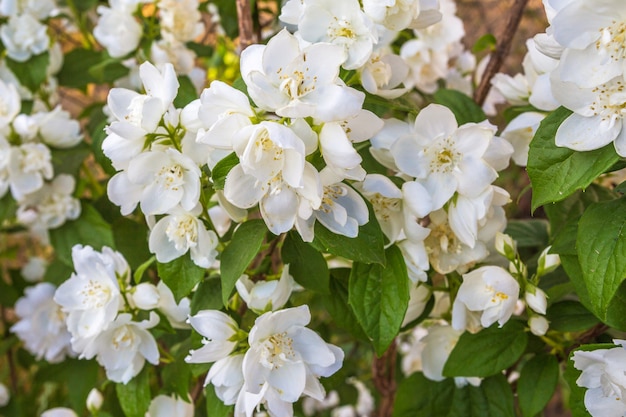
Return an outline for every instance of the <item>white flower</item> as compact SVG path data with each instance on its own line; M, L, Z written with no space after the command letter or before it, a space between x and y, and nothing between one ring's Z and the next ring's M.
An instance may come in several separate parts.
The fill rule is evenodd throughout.
M178 41L183 42L191 41L203 33L204 29L204 25L202 22L202 14L198 11L199 4L198 0L159 0L158 5L160 13L161 34L166 38L173 38Z
M72 258L74 266L76 272L57 289L54 299L62 308L67 315L67 326L72 336L72 345L75 351L81 353L88 342L110 326L123 304L123 300L119 288L118 279L125 281L129 279L130 269L128 265L121 254L107 247L103 247L102 252L98 252L89 246L75 245L72 249Z
M591 351L575 351L573 357L574 367L582 372L576 383L580 387L587 388L584 398L585 407L593 417L622 417L626 412L626 380L624 364L626 360L626 341L614 339L614 343L621 346L608 349L599 349Z
M194 406L193 402L188 402L181 398L177 398L170 396L162 395L158 395L151 401L146 417L193 417L194 413Z
M6 406L9 402L11 397L8 389L5 384L1 383L0 384L0 407L2 407Z
M279 280L263 281L259 281L255 282L251 281L247 275L242 275L236 283L236 288L239 294L244 301L252 310L257 312L274 311L282 308L289 298L295 284L293 278L289 273L289 264L285 264Z
M107 378L115 382L126 384L142 370L146 360L153 365L157 365L159 361L159 353L156 341L148 330L158 324L159 316L151 311L149 320L138 322L132 321L132 314L122 313L118 315L114 322L92 340L80 356L89 360L95 356L99 364L105 368Z
M11 83L5 83L4 81L0 81L0 129L4 129L19 114L21 107L21 100L20 95L15 85Z
M242 367L244 354L236 354L230 355L215 362L211 367L207 375L205 382L205 386L210 383L214 386L215 392L218 398L223 401L225 405L234 405L236 402L244 382Z
M108 195L111 201L121 207L121 213L125 215L130 214L139 202L143 214L148 215L165 214L179 204L183 209L190 211L194 209L198 203L200 195L200 170L193 160L172 148L167 148L163 151L149 151L138 155L131 160L127 170L117 173L108 183Z
M202 341L204 346L197 350L191 350L185 360L187 363L203 363L214 362L227 357L234 349L237 345L237 342L231 340L237 333L239 329L237 323L229 316L217 310L201 310L196 315L189 317L189 322L196 331L205 338Z
M31 56L41 54L47 50L50 42L47 32L47 27L39 22L36 18L26 13L21 15L10 16L8 24L3 25L0 29L0 38L6 48L8 56L15 61L24 62L31 58Z
M50 180L53 175L53 166L52 166L50 149L42 143L26 143L16 147L12 147L8 165L8 169L11 193L16 200L22 200L25 195L39 190L44 185L44 179Z
M485 328L490 326L497 321L501 328L508 321L512 314L519 297L520 288L518 283L505 269L495 266L485 266L463 275L463 282L460 287L453 305L452 314L452 326L456 329L462 331L469 325L472 314L480 316L480 324Z
M301 49L298 40L284 29L271 39L267 45L252 45L244 50L241 56L241 74L248 88L249 95L258 106L265 110L273 111L280 116L294 118L311 116L322 121L342 120L353 116L360 111L364 98L364 94L345 86L338 78L340 65L344 58L344 50L339 46L323 43L317 43Z
M405 61L399 56L387 51L381 50L377 50L373 52L368 60L361 69L361 82L365 90L372 94L391 99L399 97L408 91L409 89L398 87L408 78L409 68Z
M415 181L423 185L432 197L434 210L442 207L456 192L470 198L479 196L497 177L496 170L485 161L485 156L495 132L491 127L469 123L459 127L453 114L448 108L435 104L431 104L422 110L417 117L411 134L399 138L391 147L391 152L400 171L416 179Z
M534 312L545 315L547 306L547 297L544 291L537 287L529 283L526 285L524 297L527 304Z
M97 388L92 388L89 392L86 401L86 407L92 414L96 414L98 410L102 407L104 399L102 394Z
M431 290L427 286L419 284L412 284L410 290L410 295L409 304L401 326L405 326L420 316L423 312L432 294Z
M560 258L558 254L550 254L551 246L545 248L540 255L538 262L537 275L542 276L547 274L555 270L560 264Z
M325 0L319 0L312 2L306 2L298 23L298 35L307 42L316 43L328 43L341 46L346 55L343 67L347 69L357 69L364 65L371 54L377 39L376 29L369 17L362 11L357 0L345 0L341 1Z
M173 39L162 39L152 43L150 51L150 57L153 62L159 66L167 64L172 64L177 74L191 75L191 74L195 67L196 54L183 43L172 38Z
M130 300L134 306L142 310L148 310L157 309L159 302L159 293L155 285L147 282L144 282L137 285L132 288L131 296Z
M20 271L21 274L26 281L31 283L38 282L42 280L46 272L49 263L46 259L38 256L34 256L29 258L25 264L22 267Z
M160 281L156 286L150 283L144 282L133 287L129 301L138 308L144 310L148 310L159 309L168 319L173 328L186 328L190 327L185 322L189 316L190 308L190 300L184 296L177 305L172 292L167 285Z
M44 411L41 415L41 417L78 417L78 415L72 410L68 408L62 407L57 407Z
M251 416L254 410L260 404L264 404L270 415L293 416L292 403L298 400L303 393L321 401L325 395L324 389L317 379L321 376L330 376L341 367L343 359L343 351L337 347L326 343L313 331L305 327L311 321L308 306L304 306L266 313L257 318L248 338L250 348L244 356L243 365L244 385L235 406L235 416Z
M40 20L44 20L48 17L53 15L57 10L57 6L54 0L0 0L0 15L9 16L26 13L30 14Z
M545 118L545 114L534 112L525 112L513 119L507 126L501 134L501 137L510 142L514 149L512 158L515 163L520 166L526 166L528 159L528 155L530 143L541 121Z
M69 148L75 146L81 141L83 137L80 130L80 126L77 120L72 119L69 113L61 108L61 106L57 106L52 111L36 113L34 117L39 129L39 133L44 143L51 146L59 148Z
M167 263L189 252L194 263L200 267L207 268L213 264L217 256L216 247L218 243L217 235L212 230L208 230L202 221L197 216L201 210L201 206L197 206L198 210L190 212L175 208L157 222L151 229L149 240L149 246L150 252L155 253L158 261L162 263Z
M49 283L40 283L35 286L26 288L25 295L18 300L15 305L15 313L21 319L11 327L11 332L15 333L24 343L25 348L39 359L45 358L45 360L52 363L61 362L67 356L75 356L70 346L70 336L65 323L65 316L60 307L53 299L56 287Z
M375 22L384 26L393 31L400 31L409 27L413 21L417 19L420 13L420 0L363 0L363 6L364 12Z
M96 39L107 51L111 57L116 58L122 57L137 49L142 36L143 31L142 27L132 14L134 10L131 7L125 6L123 1L111 1L112 7L98 6L97 11L100 16L97 24L93 30L93 34ZM133 2L129 2L133 5Z
M362 183L356 184L361 194L369 200L373 207L377 219L383 232L392 243L399 239L404 222L402 192L389 178L379 174L369 174Z
M543 316L539 316L535 315L529 319L528 324L532 333L537 336L541 336L545 335L549 327L549 323L547 319Z

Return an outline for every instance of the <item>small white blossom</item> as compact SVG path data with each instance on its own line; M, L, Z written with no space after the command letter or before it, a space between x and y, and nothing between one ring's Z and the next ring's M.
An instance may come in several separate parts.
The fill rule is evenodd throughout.
M1 383L0 384L0 407L2 407L6 406L9 402L11 397L8 389L5 384Z
M31 58L34 55L39 55L47 50L50 42L47 32L47 27L39 22L37 19L28 13L20 15L10 16L8 24L3 25L0 29L0 37L7 51L7 55L15 61L24 62Z
M30 257L20 270L21 274L27 282L33 283L34 282L38 282L42 280L46 272L49 263L46 259L38 256Z
M16 147L12 147L8 167L9 179L12 196L18 201L24 198L25 195L32 193L40 189L44 183L44 179L48 180L52 178L53 172L50 149L42 143L26 143Z
M159 395L152 399L147 413L145 417L193 417L194 413L194 406L193 402L188 402L181 398L176 398L171 396Z
M544 315L546 314L547 302L547 297L544 291L530 283L526 285L524 298L528 306L535 312Z
M54 408L44 411L41 415L41 417L78 417L78 415L71 409L63 407L56 407L58 408Z
M70 114L59 106L48 112L39 112L34 115L35 121L38 126L39 132L44 143L57 148L69 148L75 146L81 141L83 137L80 130L80 125L78 121L71 118Z
M93 30L93 34L96 39L107 51L112 58L119 58L124 56L137 49L143 32L142 27L132 14L134 10L130 7L123 0L113 1L111 3L112 7L98 6L97 11L100 16L97 24ZM128 2L134 6L135 2Z
M545 335L549 327L549 323L547 319L543 316L533 316L529 319L528 324L532 333L537 336L541 336Z
M204 346L196 350L191 350L185 360L187 363L205 363L214 362L227 357L233 350L238 343L230 339L236 334L239 329L237 323L229 316L217 310L201 310L196 315L189 317L189 322L196 332L204 337L203 342Z
M293 278L289 273L289 264L285 264L279 280L264 281L252 282L247 275L242 275L236 283L236 288L239 294L244 301L252 310L257 312L274 311L282 308L289 298L295 284Z
M89 391L86 401L86 407L92 414L96 414L98 410L102 407L104 399L102 393L98 389L94 388Z

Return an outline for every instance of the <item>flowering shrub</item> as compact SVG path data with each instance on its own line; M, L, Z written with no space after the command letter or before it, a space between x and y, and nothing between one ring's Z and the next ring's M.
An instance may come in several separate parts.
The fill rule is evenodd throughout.
M550 27L527 41L522 74L497 73L497 58L509 45L483 37L471 51L463 45L464 28L453 0L289 0L285 1L127 0L0 0L0 219L3 268L1 277L0 414L8 416L248 416L455 416L532 417L542 412L555 394L564 400L574 416L623 416L626 412L625 346L626 208L622 179L626 149L622 120L626 112L626 4L621 0L543 0ZM518 191L503 179L524 175L525 166L532 188L532 213L511 214ZM75 100L89 104L70 109Z

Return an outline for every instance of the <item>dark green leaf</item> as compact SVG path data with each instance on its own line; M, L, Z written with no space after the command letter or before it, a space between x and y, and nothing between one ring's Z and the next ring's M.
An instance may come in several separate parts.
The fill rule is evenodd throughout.
M176 393L181 399L188 399L190 382L192 377L189 364L185 363L183 359L179 361L175 361L164 366L162 372L161 376L164 383L164 389L167 391Z
M497 40L493 34L487 33L478 39L474 44L471 51L475 54L479 52L488 51L494 51L497 45Z
M103 55L97 64L90 67L88 70L89 75L95 78L96 82L101 83L109 83L127 75L130 71L129 67L124 66L119 59L110 58L105 53Z
M458 342L452 351L443 369L443 376L475 376L484 377L496 374L514 364L522 356L528 341L528 336L522 324L516 321L510 321L501 328L496 324L475 334L467 332L462 334Z
M58 286L65 281L70 278L71 274L74 272L74 268L59 260L60 259L55 259L47 268L44 277L44 282L49 282L53 284Z
M14 218L16 213L17 208L17 204L9 192L5 196L0 199L0 226L5 220L9 220Z
M296 232L290 231L287 235L283 243L281 254L284 263L289 265L289 272L299 284L308 289L324 293L328 293L329 289L329 272L326 260L320 252L316 250L310 245L302 241L300 235Z
M355 262L350 276L349 287L349 303L363 329L372 342L378 355L382 355L399 332L408 304L409 298L408 275L403 255L397 246L391 246L385 252L387 263L385 267L379 264L366 264Z
M215 389L213 385L207 385L204 390L206 401L206 406L207 416L212 417L227 417L231 415L233 410L233 405L227 406L219 399L215 393Z
M68 397L73 410L82 415L85 409L86 400L90 390L96 386L100 367L95 360L87 360L68 359L58 364L54 364L42 367L37 373L35 379L39 381L47 381L56 382L67 387Z
M258 253L267 232L267 228L262 220L257 219L250 220L240 225L233 234L233 238L223 252L220 261L221 265L222 303L226 306L237 281L245 271L248 266Z
M19 294L17 289L12 285L8 283L3 279L0 279L0 306L8 307L13 306L21 294Z
M81 166L84 160L91 152L90 146L83 142L81 142L74 147L66 149L52 149L51 154L52 162L55 175L63 173L71 175L76 178L77 177Z
M38 90L47 78L47 70L50 60L48 51L41 54L33 56L25 62L18 62L8 57L4 58L7 65L23 86L34 92Z
M223 190L225 181L227 176L231 169L239 163L239 159L235 153L233 152L218 162L213 169L211 173L214 188L217 190Z
M612 143L598 150L586 152L579 152L556 146L554 139L558 128L565 119L573 113L562 107L555 111L543 120L532 141L530 147L527 170L531 180L533 190L532 205L533 211L540 206L565 199L577 190L586 188L601 174L611 167L619 158Z
M91 134L92 144L91 142L92 151L96 160L107 174L111 176L115 174L116 170L113 167L109 158L104 155L102 148L102 144L107 135L104 129L107 124L109 123L105 120L95 124L89 130Z
M509 220L505 233L509 235L517 242L517 246L521 248L526 247L534 247L543 248L547 246L549 242L548 229L548 222L544 220L527 219L525 220Z
M148 248L148 237L149 231L146 225L123 217L121 217L113 221L112 228L115 244L118 251L122 253L129 264L132 270L136 269L148 259L152 256Z
M450 109L454 114L458 124L461 125L472 122L478 123L487 119L486 115L479 105L474 102L472 98L459 91L446 89L439 89L434 95L434 99L435 103L443 105Z
M149 371L150 367L145 366L141 372L126 384L118 383L116 385L116 391L120 405L126 416L127 417L144 417L149 407L151 401L151 397L149 381Z
M369 222L359 228L358 236L354 238L350 238L342 235L338 235L325 228L320 222L316 222L315 227L315 237L312 246L321 252L326 252L352 260L363 263L376 263L385 265L384 239L382 231L378 222L370 205L368 203L369 215Z
M602 319L606 318L608 306L626 277L626 236L623 231L626 226L626 197L617 200L595 203L590 206L580 219L576 245L584 280L589 293L594 313ZM623 323L626 325L626 316Z
M335 324L340 327L348 331L355 337L362 340L368 340L367 336L358 321L353 311L348 302L348 294L350 269L345 268L343 269L335 269L331 270L331 279L329 285L331 296L323 297L324 305L332 317Z
M517 385L517 391L521 410L524 417L533 417L541 411L547 404L552 397L556 388L559 377L559 365L555 356L547 354L542 354L534 357L527 362L522 369Z
M94 83L98 80L88 72L89 68L98 64L102 58L102 54L96 51L78 48L75 48L64 56L64 60L63 65L57 76L60 85L62 86L83 89L90 83Z
M219 278L209 278L201 282L195 292L191 301L191 315L195 315L198 311L207 309L218 310L222 308L222 299L221 282Z
M188 295L192 290L203 278L205 274L205 269L196 265L191 258L189 253L186 254L165 264L157 262L157 268L159 276L168 287L172 290L175 299L177 303L184 297Z
M103 246L115 248L112 230L110 225L105 221L97 210L90 204L83 202L81 215L77 220L67 222L59 228L50 230L50 237L51 245L55 248L55 252L58 259L70 266L73 266L71 255L72 247L77 244L92 246L96 250L101 250Z
M179 87L177 95L174 101L175 108L183 108L192 101L198 98L198 95L195 87L191 80L188 76L179 76L178 79L179 83Z
M565 332L573 332L586 330L598 324L599 320L579 302L571 300L565 300L551 305L547 311L546 317L550 323L550 329Z

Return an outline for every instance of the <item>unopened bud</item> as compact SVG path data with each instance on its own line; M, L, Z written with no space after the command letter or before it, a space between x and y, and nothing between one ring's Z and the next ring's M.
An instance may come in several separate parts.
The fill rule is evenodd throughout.
M99 390L94 387L89 393L86 400L86 405L88 410L93 414L101 408L103 404L103 397Z
M529 283L527 283L525 291L525 300L527 304L531 309L537 313L542 314L546 314L547 302L547 297L544 291L537 287Z
M511 236L498 232L495 238L495 247L496 251L507 258L508 260L513 261L516 257L516 252L515 243Z
M544 336L547 331L549 327L549 323L547 319L543 316L539 316L537 315L530 318L528 323L531 331L534 335L539 336Z
M150 283L141 283L134 288L132 295L132 301L136 307L142 310L151 310L157 308L159 303L160 297L157 287Z
M550 254L548 253L552 246L549 246L542 252L539 258L538 263L537 274L539 277L547 274L555 270L560 264L560 259L559 255L555 254Z

